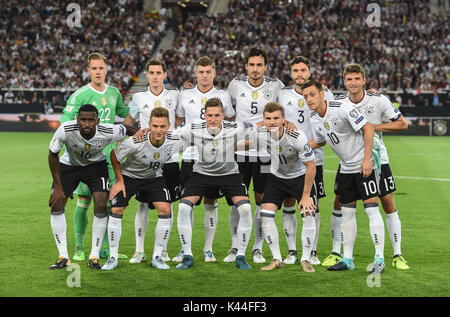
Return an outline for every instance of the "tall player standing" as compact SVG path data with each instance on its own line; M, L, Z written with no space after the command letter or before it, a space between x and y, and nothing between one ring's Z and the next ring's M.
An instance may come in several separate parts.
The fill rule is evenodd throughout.
M85 104L91 104L97 107L99 114L100 123L107 123L114 124L116 115L122 118L126 117L130 109L123 104L122 95L118 89L106 84L107 66L107 61L106 57L99 53L93 53L88 56L87 63L87 68L90 78L90 83L82 87L73 93L68 100L60 120L62 123L75 119L80 107ZM84 250L84 235L86 231L88 220L87 211L90 205L92 197L90 190L84 183L80 183L75 192L78 196L77 205L74 214L75 250L75 254L72 259L76 261L82 261L85 259ZM111 164L109 154L115 145L111 144L105 148L105 153L107 158L110 184L114 184L114 173ZM100 254L101 258L107 258L109 255L107 234L105 236ZM119 254L119 259L127 258L125 255ZM108 202L108 212L110 211L109 200Z
M280 80L271 78L264 75L267 70L268 55L265 51L259 48L253 47L247 51L245 58L245 69L248 76L239 76L234 78L230 83L228 87L228 91L231 96L236 109L236 121L251 123L261 126L264 124L263 115L264 106L270 102L275 102L279 92L284 85ZM256 209L254 215L255 241L252 250L254 263L264 263L265 260L262 255L262 247L264 238L260 213L262 197L267 176L270 170L267 164L271 157L266 153L264 158L257 155L263 155L255 151L238 151L237 156L240 172L244 177L244 182L248 189L252 178ZM236 207L232 206L230 212L230 229L232 240L232 245L228 255L223 262L231 262L235 261L238 243L237 236L237 229L239 221L239 214ZM266 170L261 170L265 168L262 164L266 164Z
M139 120L141 124L141 129L148 129L150 116L153 109L160 107L166 108L169 113L170 129L175 129L175 110L177 106L178 90L168 85L164 85L164 81L167 77L167 68L165 62L159 59L151 59L146 66L146 75L149 85L147 89L136 92L133 96L130 106L130 112L124 120L124 125L133 125L136 120ZM145 236L148 224L149 205L138 193L135 198L138 202L138 208L135 218L135 230L136 248L134 254L129 263L139 263L145 260L144 246ZM180 178L178 153L175 153L171 160L164 164L163 172L167 187L170 192L172 203L179 199L179 178ZM162 253L162 260L166 261L170 260L167 254L167 250L164 249ZM173 223L173 217L171 217L171 227Z
M368 92L364 89L366 81L364 68L358 64L349 64L344 69L343 74L344 84L348 91L344 99L349 102L365 116L370 123L374 124L375 133L379 135L380 145L381 145L380 154L381 173L379 182L380 198L383 209L386 215L386 224L392 244L394 254L392 264L393 267L404 270L410 269L402 255L401 248L401 224L394 199L394 192L396 188L388 157L387 150L382 138L383 132L390 132L406 130L408 126L401 113L392 104L387 97L381 94ZM337 194L335 200L335 209L340 210L339 197Z
M176 114L176 123L177 127L183 124L187 125L193 123L203 122L205 119L205 105L207 101L212 98L218 98L222 103L226 121L233 121L235 116L235 112L232 106L230 96L225 90L219 89L214 86L214 79L216 75L215 62L207 56L203 56L196 61L195 68L195 75L198 83L193 87L182 90L180 94ZM217 225L218 215L217 203L218 193L210 192L204 198L204 206L205 210L204 223L205 232L204 253L204 260L207 262L216 262L213 252L213 243ZM183 160L181 169L180 182L182 189L192 173L193 166L198 158L197 147L188 147L183 153ZM172 261L181 262L183 258L183 250L180 250L177 256L172 259ZM191 215L191 226L193 226L193 212ZM200 204L201 198L197 203Z
M312 139L312 131L314 124L311 119L311 111L306 105L302 92L301 85L311 77L311 61L307 58L303 56L297 56L291 62L291 71L290 73L293 85L282 88L278 96L277 100L283 107L287 117L301 130L306 134L309 140ZM316 168L315 184L317 197L317 208L314 215L315 231L315 238L312 242L312 253L310 259L310 263L316 265L320 264L317 254L317 246L320 226L319 199L326 197L323 175L324 152L322 147L313 150L315 158L314 161ZM287 264L294 264L297 259L296 237L297 227L297 221L295 211L295 198L289 198L284 201L282 219L284 230L289 252L283 262ZM325 96L325 100L329 101L333 100L333 95L328 89L324 89Z
M340 159L340 166L336 178L339 184L340 201L342 205L342 232L344 252L344 257L335 265L328 267L329 271L350 270L355 268L353 261L353 249L357 231L356 216L356 204L358 200L363 200L364 208L369 218L370 232L375 249L374 261L371 272L381 273L384 269L384 224L378 208L378 197L377 174L375 162L372 156L372 150L374 139L374 126L348 102L330 101L325 101L321 84L311 79L302 85L303 94L309 108L314 111L321 121L321 126L314 131L314 139L310 141L312 148L316 148L328 141L330 146Z

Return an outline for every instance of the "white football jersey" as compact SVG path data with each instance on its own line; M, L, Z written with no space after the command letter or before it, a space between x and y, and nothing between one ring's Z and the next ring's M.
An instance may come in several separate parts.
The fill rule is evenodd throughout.
M161 107L167 108L169 112L170 129L175 129L175 113L177 106L179 92L177 88L174 88L168 85L165 85L162 92L157 96L150 91L150 87L144 90L137 91L133 96L132 100L129 105L130 109L129 115L135 120L140 119L141 129L148 128L151 112L154 108Z
M110 144L124 139L126 135L126 128L121 124L116 125L112 124L100 124L96 126L96 133L91 139L87 140L82 137L79 130L80 126L77 124L77 120L73 120L62 123L55 133L50 143L49 150L54 153L59 153L64 144L65 146L65 153L60 157L59 161L64 164L74 166L86 166L106 159L103 149Z
M312 112L307 105L303 95L297 92L294 85L282 88L278 96L277 101L284 108L285 114L285 119L295 124L299 130L302 130L307 136L308 140L313 138L312 130L314 122L311 120ZM315 155L315 165L323 165L324 159L324 152L322 147L317 149L313 150ZM334 97L332 93L328 90L324 90L325 94L325 100L332 101Z
M349 102L361 113L365 116L370 123L375 124L379 124L383 123L383 120L388 120L395 121L399 119L402 115L398 109L393 105L387 97L381 94L376 94L364 91L364 98L360 102L356 104L351 101L347 95L344 96L345 100ZM386 147L383 141L382 136L382 132L374 132L379 135L380 145L381 145L380 154L380 158L381 164L388 164L389 160Z
M322 119L316 112L312 115L318 117L316 121L321 123L313 131L314 140L317 143L327 142L340 159L341 169L341 173L347 174L360 172L360 168L364 155L364 142L363 135L359 130L369 121L349 103L345 101L329 101L327 104L327 111ZM375 163L372 158L372 164L375 169Z
M185 89L180 92L176 112L177 117L183 117L185 121L185 125L202 122L205 120L205 110L204 106L209 98L218 98L221 100L226 118L230 118L234 116L235 112L232 106L231 97L225 90L217 88L213 86L208 92L204 93L199 90L197 86ZM183 160L198 160L198 154L195 147L187 147L183 153Z
M239 173L238 166L235 160L234 154L236 145L238 141L250 136L251 131L254 129L252 125L245 124L240 122L234 122L222 121L222 128L218 134L214 136L208 132L206 122L194 123L188 125L178 130L174 131L185 143L189 143L196 147L198 152L198 159L193 166L193 171L201 174L213 176L221 176Z
M305 133L301 130L288 134L285 130L280 139L276 140L272 137L268 129L264 126L255 131L252 136L252 147L256 147L258 150L265 149L271 156L270 172L277 177L285 179L289 179L301 176L305 174L306 168L302 162L314 160L314 154L309 144L309 140Z
M162 169L165 163L168 162L173 154L178 152L180 144L179 137L174 136L170 133L167 133L165 142L159 147L155 147L150 141L150 133L145 136L145 141L138 141L133 137L128 138L126 141L118 145L114 150L117 158L121 165L122 174L137 179L150 179L163 176L163 172Z
M276 102L279 93L284 84L279 79L275 79L265 76L261 85L257 87L253 87L248 81L248 76L237 76L229 83L228 90L236 109L236 121L241 122L255 123L263 121L263 111L266 104L270 102Z

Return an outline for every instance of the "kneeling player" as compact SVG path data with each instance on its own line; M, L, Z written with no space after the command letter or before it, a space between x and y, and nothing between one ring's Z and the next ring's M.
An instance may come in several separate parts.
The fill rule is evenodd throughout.
M118 250L121 233L121 221L124 210L132 196L137 194L149 204L156 208L158 215L158 220L155 231L155 242L151 265L159 269L169 269L169 266L161 259L161 252L166 248L171 229L171 204L170 194L166 186L166 182L162 175L164 163L169 161L178 145L177 139L166 133L169 127L169 116L167 108L156 108L151 112L149 125L150 133L146 135L142 142L135 138L130 138L118 146L111 154L111 160L116 177L116 182L111 190L110 195L112 209L109 217L108 230L108 236L110 247L110 257L101 270L112 270L118 266Z
M288 133L284 127L284 109L279 103L268 103L264 109L264 119L265 127L259 128L250 141L250 145L260 150L264 149L271 154L271 172L267 180L262 200L261 211L262 227L264 235L272 253L273 259L271 263L261 268L261 270L273 270L284 266L280 251L278 230L274 220L275 212L279 210L285 198L294 197L298 201L303 220L302 240L303 244L303 251L301 261L301 268L307 272L315 272L310 263L310 258L316 232L314 214L316 207L314 203L315 193L312 186L314 182L315 172L314 155L308 141L306 134L300 130L295 132Z
M49 165L53 180L53 188L49 202L51 209L51 226L59 253L59 259L49 269L60 269L70 265L70 261L67 250L66 229L66 222L64 210L68 197L72 197L73 192L80 182L84 182L88 186L92 193L94 201L94 216L92 234L92 247L89 259L89 267L93 269L101 269L98 259L102 241L107 226L106 203L108 196L108 171L106 157L103 151L105 147L114 142L123 140L126 134L126 129L123 125L99 124L98 111L95 106L87 104L80 107L77 120L64 122L55 133L51 141L49 149ZM58 155L64 144L67 149L58 161Z

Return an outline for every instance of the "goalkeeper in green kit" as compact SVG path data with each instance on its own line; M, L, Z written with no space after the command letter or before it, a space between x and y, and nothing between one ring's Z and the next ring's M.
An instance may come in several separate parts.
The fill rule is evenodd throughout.
M71 95L67 102L60 120L61 123L75 119L79 108L85 104L91 104L97 107L99 113L100 123L109 123L114 124L116 115L122 118L126 117L130 108L124 105L120 91L116 88L108 85L105 82L107 71L107 62L106 57L99 53L93 53L88 56L88 64L87 69L90 76L90 83L80 88ZM82 261L85 259L84 250L84 235L86 231L88 220L87 211L90 205L92 197L90 190L84 183L80 183L78 187L74 193L78 195L77 205L74 215L74 228L76 245L75 250L75 254L72 259L76 261ZM115 176L110 160L110 153L114 146L112 144L107 146L104 150L108 163L110 187L114 184ZM109 258L109 248L107 234L105 234L100 253L101 258ZM107 200L107 210L109 215L111 206ZM119 254L119 259L128 257L124 255Z

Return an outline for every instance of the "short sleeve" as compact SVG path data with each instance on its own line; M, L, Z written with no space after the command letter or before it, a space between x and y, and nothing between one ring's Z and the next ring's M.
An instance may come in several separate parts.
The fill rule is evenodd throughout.
M341 119L348 121L349 123L355 131L358 131L368 122L364 115L362 114L356 109L352 106L348 104L342 104L341 107L342 111L340 113L343 118Z
M130 153L132 153L135 147L134 145L134 141L132 137L130 137L125 141L120 144L116 147L114 149L115 154L118 161L120 162L124 160Z
M126 134L126 130L125 126L121 124L116 124L118 125L113 125L113 138L112 142L122 141L125 138Z
M60 125L60 126L55 133L51 141L50 142L49 150L53 153L59 153L61 150L64 144L65 140L65 134L63 125Z

